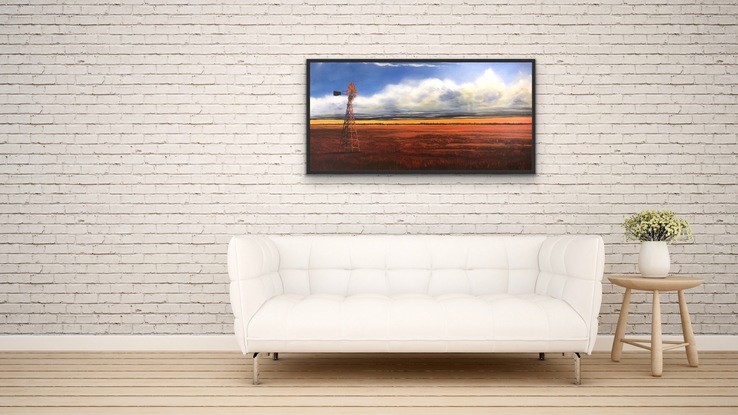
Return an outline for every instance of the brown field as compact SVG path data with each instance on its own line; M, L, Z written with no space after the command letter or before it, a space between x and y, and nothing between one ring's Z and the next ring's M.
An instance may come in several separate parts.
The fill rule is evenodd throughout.
M356 120L356 125L407 125L430 124L531 124L531 117L521 116L510 116L508 117L480 118L450 118L420 119L398 119L376 120ZM311 120L311 125L332 125L343 124L343 119L323 119L319 120Z
M532 170L532 124L527 116L527 123L502 123L494 119L480 120L464 123L458 121L443 123L433 120L421 123L417 120L399 121L356 122L361 152L343 152L340 140L342 128L341 122L310 122L310 172L393 171L433 170L440 171L459 170L472 171L479 170L507 171Z

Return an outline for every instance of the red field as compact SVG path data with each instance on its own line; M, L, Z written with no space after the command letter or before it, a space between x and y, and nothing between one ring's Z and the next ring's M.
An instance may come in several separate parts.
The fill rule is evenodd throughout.
M357 123L357 128L361 152L343 152L340 140L342 127L341 123L310 123L310 172L368 171L449 170L509 170L532 170L532 123L510 124L477 122L472 124L446 123L438 123L437 119L434 124L420 124L416 121L396 122L381 124Z

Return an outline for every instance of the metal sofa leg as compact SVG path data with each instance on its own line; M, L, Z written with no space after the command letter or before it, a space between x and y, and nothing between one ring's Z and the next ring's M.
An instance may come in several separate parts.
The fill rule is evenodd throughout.
M273 355L273 360L275 361L279 360L279 356L278 352L274 352Z
M581 357L579 353L575 352L573 355L575 367L575 385L581 385Z
M253 385L257 385L260 383L259 380L259 369L258 365L259 361L259 352L257 352L253 354L253 376L252 381Z
M540 361L544 361L545 359L545 353L539 353L539 359Z

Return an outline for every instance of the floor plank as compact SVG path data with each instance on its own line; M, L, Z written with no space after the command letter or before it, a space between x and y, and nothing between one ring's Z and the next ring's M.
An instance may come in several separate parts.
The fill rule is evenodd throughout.
M509 414L611 414L615 413L650 414L738 413L738 353L700 352L700 368L688 367L683 351L664 355L664 375L660 378L650 377L650 354L641 352L626 352L619 363L612 362L606 352L583 357L583 385L573 385L573 363L571 358L549 353L544 362L529 354L387 354L282 354L279 361L261 359L262 385L250 385L251 361L238 353L132 352L0 352L0 414L124 414L243 414L243 408L258 408L259 414L359 414L376 413L406 415L415 414L488 414L496 407Z
M338 393L350 396L390 397L403 396L407 397L428 396L466 397L485 396L601 396L623 396L646 397L652 396L667 397L673 396L686 397L738 397L738 386L714 386L692 387L687 391L667 386L654 386L647 388L632 386L605 387L601 386L582 386L570 388L561 388L534 386L464 386L446 387L439 391L437 386L362 386L338 387L324 386L284 387L252 388L247 386L213 387L122 386L96 387L52 386L54 387L6 387L0 390L0 396L11 397L95 397L99 396L118 397L144 396L225 397L259 396L280 397L320 397L333 396Z

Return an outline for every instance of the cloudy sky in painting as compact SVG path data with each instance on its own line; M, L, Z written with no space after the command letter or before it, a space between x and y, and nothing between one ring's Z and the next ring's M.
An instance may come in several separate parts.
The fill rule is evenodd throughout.
M346 91L349 82L354 82L358 93L354 103L356 119L394 118L477 117L511 115L530 115L532 111L532 62L401 62L310 62L310 119L344 118L347 96L333 96L333 90Z

